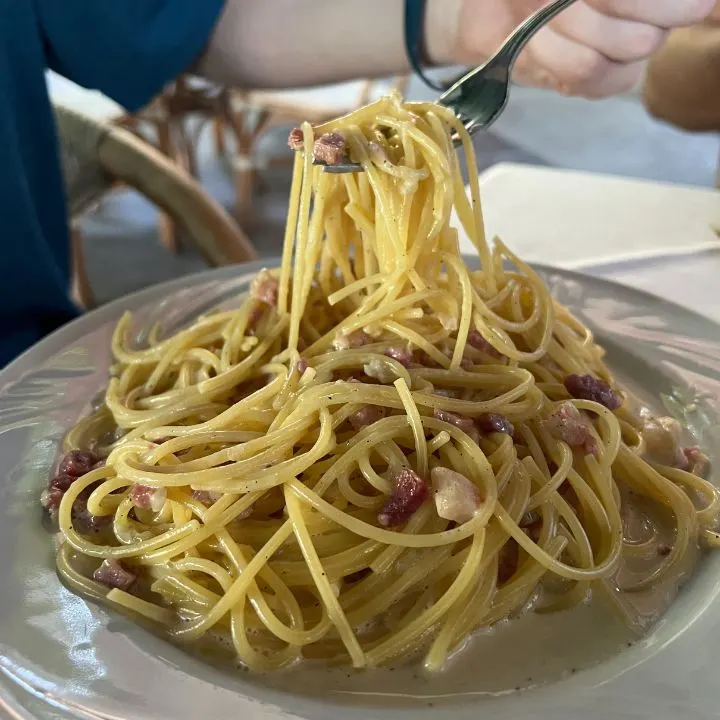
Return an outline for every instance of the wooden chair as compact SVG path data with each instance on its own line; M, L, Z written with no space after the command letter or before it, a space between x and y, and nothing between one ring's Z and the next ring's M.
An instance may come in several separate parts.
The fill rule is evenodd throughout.
M224 87L190 75L181 75L146 107L137 112L119 119L116 124L129 130L154 145L188 175L198 180L197 146L200 133L207 122L219 118L237 138L241 130L236 121L236 115L232 110L231 91ZM179 239L176 225L170 216L161 213L159 224L161 243L173 253L179 250ZM219 152L225 151L225 133L215 136ZM191 128L190 119L195 124Z
M245 235L222 207L201 188L195 180L159 151L126 129L99 122L63 106L55 106L55 114L58 128L71 224L72 295L84 308L94 306L93 290L85 268L83 245L78 221L80 216L96 204L118 183L134 188L153 202L187 230L192 245L211 267L248 261L257 258L255 250Z

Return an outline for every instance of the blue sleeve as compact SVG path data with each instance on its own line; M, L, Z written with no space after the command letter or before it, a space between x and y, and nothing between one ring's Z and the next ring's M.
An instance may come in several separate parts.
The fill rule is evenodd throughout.
M200 56L209 40L226 0L36 0L41 27L44 37L49 64L52 69L85 87L101 91L131 111L142 107L176 76L189 68Z

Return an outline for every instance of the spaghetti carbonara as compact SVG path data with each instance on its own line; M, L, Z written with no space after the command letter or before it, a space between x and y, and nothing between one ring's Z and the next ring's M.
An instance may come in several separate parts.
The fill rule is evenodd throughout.
M484 234L473 147L461 123L446 108L389 97L318 128L306 124L290 136L297 151L281 267L261 272L238 307L209 314L167 338L156 328L147 347L129 347L130 316L121 319L113 339L114 364L103 404L68 433L64 456L42 500L59 522L57 564L70 587L143 617L179 640L190 641L217 634L229 639L239 660L250 669L271 671L308 658L348 663L357 668L379 666L423 654L426 669L436 672L473 632L525 611L547 612L571 607L595 593L631 594L663 580L701 544L716 544L717 490L702 477L707 461L697 448L683 448L678 423L651 415L617 387L589 330L553 300L536 273L498 240L489 245ZM450 223L453 210L479 254L481 270L468 269L458 251L458 231ZM638 501L644 509L641 537L628 532L627 514ZM627 558L643 560L645 571L625 582L617 570ZM363 171L333 175L321 166L351 158ZM464 148L470 182L467 196L452 139Z

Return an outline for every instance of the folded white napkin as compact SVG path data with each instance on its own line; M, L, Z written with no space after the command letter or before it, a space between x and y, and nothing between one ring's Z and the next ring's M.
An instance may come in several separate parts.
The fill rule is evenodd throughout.
M631 259L674 255L715 248L720 250L720 238L715 230L720 224L720 191L602 175L513 164L499 164L485 171L480 178L484 214L489 239L498 234L508 246L525 260L568 268L579 268ZM472 253L474 248L461 232L461 251Z
M53 103L58 104L84 114L98 121L111 121L123 116L126 112L123 107L98 91L86 89L63 77L51 71L47 71L46 78L49 93Z

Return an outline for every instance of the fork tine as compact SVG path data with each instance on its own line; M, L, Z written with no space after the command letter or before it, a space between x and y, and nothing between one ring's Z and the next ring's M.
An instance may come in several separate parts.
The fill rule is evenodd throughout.
M362 172L363 170L362 166L357 163L343 163L332 165L326 165L322 163L314 162L312 164L322 166L324 172L334 174L338 174L358 172Z

